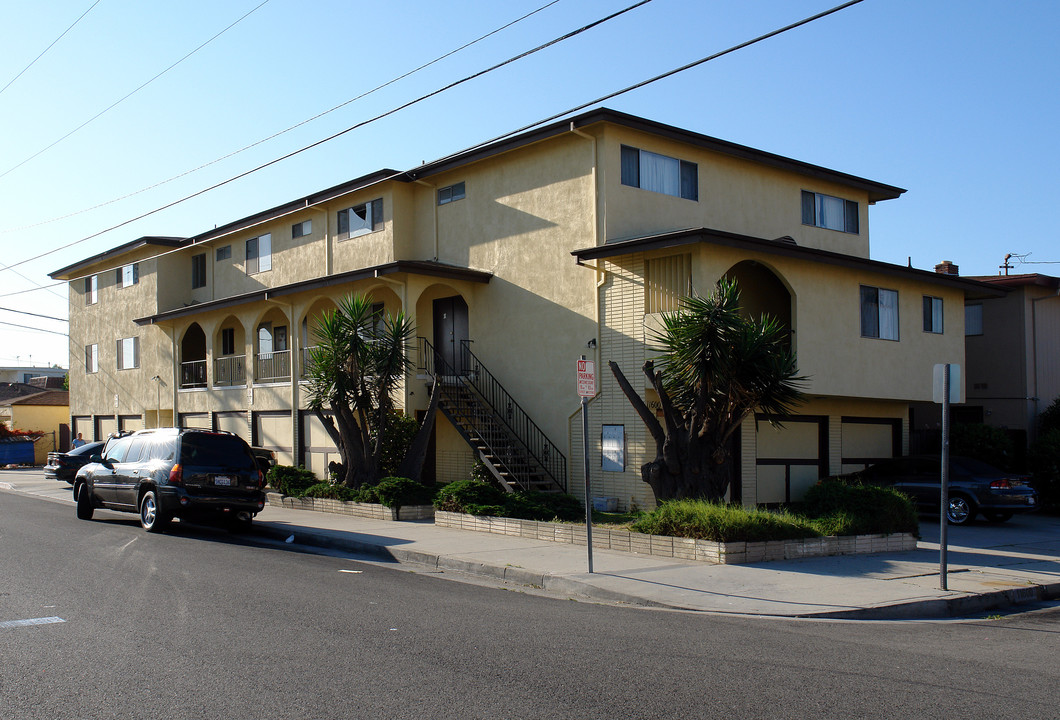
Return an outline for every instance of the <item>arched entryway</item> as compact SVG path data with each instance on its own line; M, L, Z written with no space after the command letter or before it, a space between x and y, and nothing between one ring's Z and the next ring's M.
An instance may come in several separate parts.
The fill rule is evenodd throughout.
M192 323L185 332L181 342L180 385L182 389L207 387L206 336L199 323Z
M786 331L789 347L795 347L792 342L793 328L792 324L793 312L793 303L792 296L787 286L769 267L755 260L746 260L733 265L725 274L726 278L736 280L740 291L741 313L748 317L757 318L764 314L772 317L778 321Z

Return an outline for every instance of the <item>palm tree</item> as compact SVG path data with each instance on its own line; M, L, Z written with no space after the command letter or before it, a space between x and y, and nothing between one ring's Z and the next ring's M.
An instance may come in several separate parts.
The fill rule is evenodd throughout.
M415 328L404 314L380 316L373 312L372 299L358 295L351 295L341 300L336 310L323 313L316 321L317 347L311 351L307 395L309 408L314 411L338 449L344 470L341 483L354 488L377 481L383 446L389 420L395 410L395 399L401 382L412 366L410 351ZM430 432L435 404L434 397L419 433L423 435ZM422 462L412 463L413 472L418 477ZM407 461L402 467L407 470L411 467ZM413 446L418 448L421 443L414 440Z
M609 364L617 382L640 416L656 444L656 458L641 467L642 479L651 486L658 501L683 498L723 499L733 475L730 440L744 419L755 410L765 413L775 425L776 417L789 414L802 399L795 358L788 346L786 329L772 317L746 318L740 312L737 282L721 279L714 293L706 297L695 295L683 299L680 311L663 315L662 328L653 338L661 370L655 369L655 360L647 360L642 369L660 398L663 414L662 424L612 360Z

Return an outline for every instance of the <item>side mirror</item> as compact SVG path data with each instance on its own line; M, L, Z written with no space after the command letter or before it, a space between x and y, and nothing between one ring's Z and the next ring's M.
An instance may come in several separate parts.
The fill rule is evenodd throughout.
M102 464L103 462L102 456L98 453L90 455L89 462L92 463Z

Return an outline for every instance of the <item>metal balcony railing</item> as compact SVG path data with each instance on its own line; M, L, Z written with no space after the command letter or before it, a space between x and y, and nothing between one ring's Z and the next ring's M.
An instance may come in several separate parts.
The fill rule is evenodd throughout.
M291 350L278 351L259 353L256 358L255 374L254 378L257 383L277 382L291 379Z
M195 388L202 388L206 387L207 381L207 364L205 359L201 360L191 361L181 363L181 369L180 388L184 389Z
M213 383L215 387L241 386L246 384L246 355L218 357L214 361L214 374Z
M307 375L312 365L312 353L318 346L309 346L302 348L301 353L302 357L301 362L300 377L305 378Z

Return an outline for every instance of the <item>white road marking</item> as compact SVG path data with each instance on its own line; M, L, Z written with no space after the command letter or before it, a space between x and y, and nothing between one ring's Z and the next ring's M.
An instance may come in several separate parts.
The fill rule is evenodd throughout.
M61 617L47 617L21 620L5 621L0 622L0 629L49 624L66 622Z
M364 572L359 570L354 570L340 569L339 572L343 573L356 574L360 574Z

